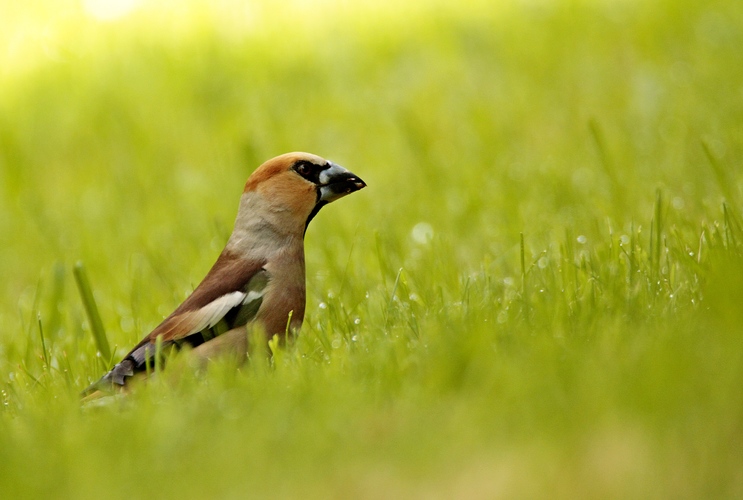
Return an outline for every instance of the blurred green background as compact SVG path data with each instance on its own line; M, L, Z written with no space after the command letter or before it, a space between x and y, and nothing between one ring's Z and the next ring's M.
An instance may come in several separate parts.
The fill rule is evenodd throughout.
M271 2L118 0L0 2L0 385L0 497L232 497L255 496L339 498L651 497L732 498L743 496L743 306L742 162L743 158L743 3L737 0L485 1L344 2L340 0ZM121 356L180 302L204 276L227 239L246 177L267 158L298 149L340 162L367 181L369 188L323 210L307 232L308 313L298 341L240 369L219 363L204 377L196 377L176 358L168 376L105 408L80 410L76 394L104 372L70 269L77 260L85 263L110 342Z

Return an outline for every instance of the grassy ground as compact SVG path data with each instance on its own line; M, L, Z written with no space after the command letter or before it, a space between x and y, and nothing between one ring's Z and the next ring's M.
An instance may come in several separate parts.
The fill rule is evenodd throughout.
M103 497L505 498L740 498L743 494L743 190L743 64L743 9L739 0L616 2L358 2L220 4L144 2L124 17L104 22L95 2L15 3L3 0L0 23L0 251L0 498ZM104 372L72 274L74 262L84 261L109 340L120 356L176 306L208 270L229 234L243 182L260 161L290 150L308 150L340 162L367 180L369 188L323 210L307 232L308 316L297 341L241 368L217 363L205 377L194 376L183 358L172 360L165 376L106 408L80 410L77 393Z

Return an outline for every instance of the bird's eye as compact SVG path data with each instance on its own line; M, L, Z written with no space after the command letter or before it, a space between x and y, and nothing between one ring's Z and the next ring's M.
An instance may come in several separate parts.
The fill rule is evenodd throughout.
M304 177L306 177L311 174L312 169L310 164L307 162L302 161L302 162L297 163L294 168L297 173Z

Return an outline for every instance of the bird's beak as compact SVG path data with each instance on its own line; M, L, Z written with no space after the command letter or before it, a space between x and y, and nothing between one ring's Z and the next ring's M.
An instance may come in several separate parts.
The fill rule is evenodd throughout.
M365 182L348 170L336 164L331 162L330 167L321 171L319 178L319 185L320 196L318 202L330 203L346 195L366 187Z

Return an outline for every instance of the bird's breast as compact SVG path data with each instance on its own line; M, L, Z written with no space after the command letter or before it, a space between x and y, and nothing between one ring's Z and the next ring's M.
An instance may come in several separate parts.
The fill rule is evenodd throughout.
M286 333L287 329L297 330L301 327L305 311L306 294L304 258L303 249L293 251L283 252L267 263L264 267L269 273L269 280L261 307L256 318L262 325L269 337L275 334L282 335Z

